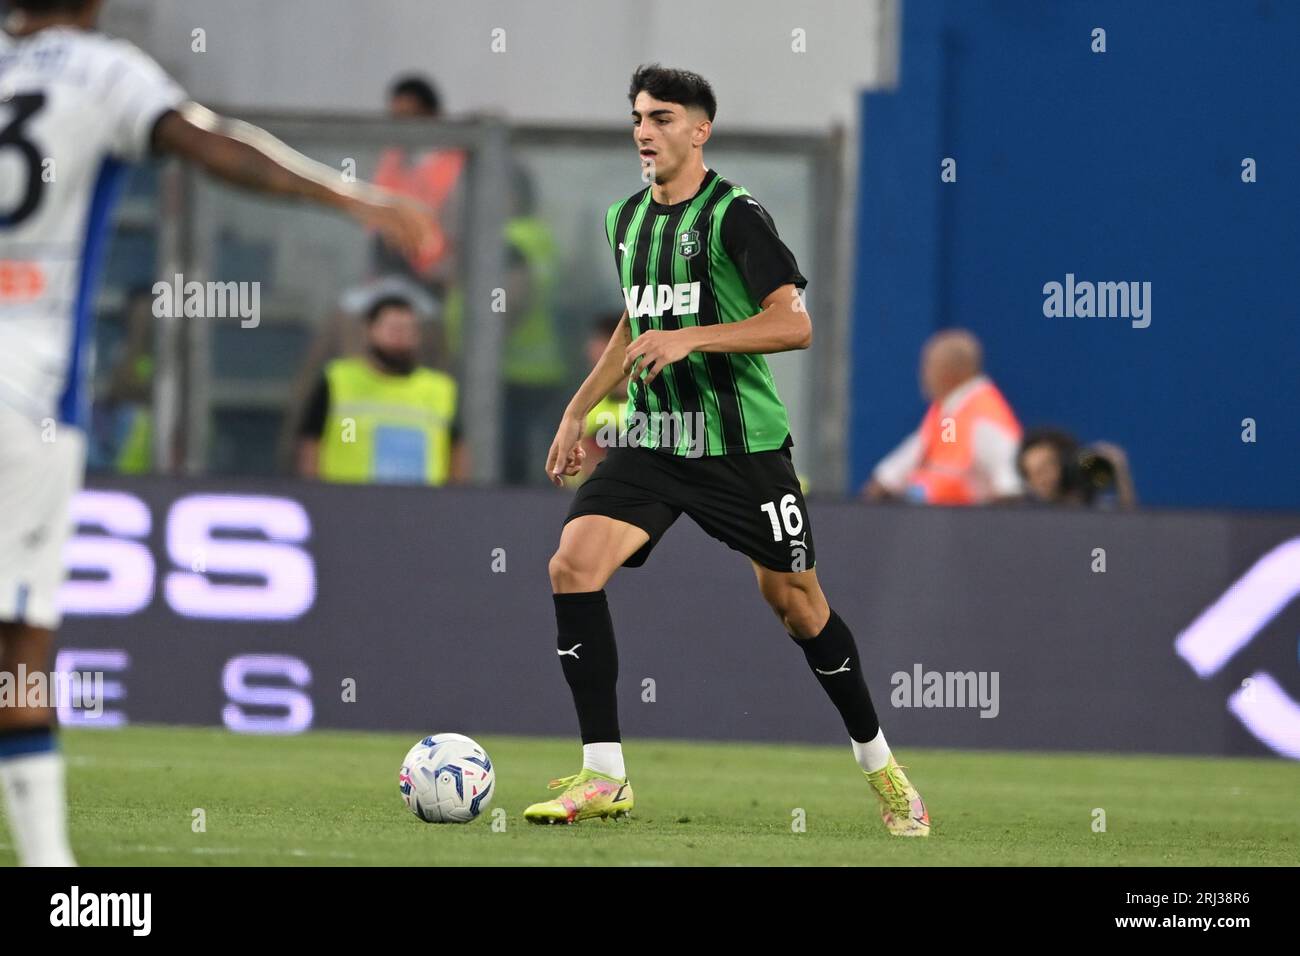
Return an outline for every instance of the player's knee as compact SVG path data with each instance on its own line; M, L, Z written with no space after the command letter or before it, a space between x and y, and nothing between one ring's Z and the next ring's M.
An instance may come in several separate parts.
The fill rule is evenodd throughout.
M801 606L795 613L785 616L784 621L787 631L799 640L808 640L817 636L825 626L825 620L812 605Z
M567 555L558 551L550 559L548 565L548 572L553 591L558 592L565 590L564 586L568 583L574 572L573 564Z
M562 549L556 552L549 561L548 568L553 593L564 593L598 590L604 585L597 570L586 566L585 563L576 561L570 553Z
M820 631L824 621L819 621L817 613L810 603L804 603L796 606L789 612L783 616L783 622L788 632L798 639L803 640L810 639L816 636Z

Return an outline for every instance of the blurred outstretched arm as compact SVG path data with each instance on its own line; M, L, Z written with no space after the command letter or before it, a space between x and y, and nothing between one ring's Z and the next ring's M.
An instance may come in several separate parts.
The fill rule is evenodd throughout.
M193 102L165 114L154 129L154 145L159 151L182 158L227 183L253 191L308 201L344 212L362 225L378 230L385 240L405 255L414 256L434 240L435 227L431 212L418 204L367 183L346 182L340 172L304 156L260 128L245 122L223 117Z

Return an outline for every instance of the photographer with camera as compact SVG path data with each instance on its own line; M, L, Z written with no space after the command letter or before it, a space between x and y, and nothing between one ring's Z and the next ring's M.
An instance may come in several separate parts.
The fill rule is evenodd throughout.
M1129 511L1137 506L1136 494L1126 455L1122 448L1111 443L1097 442L1082 447L1073 436L1063 430L1051 428L1036 428L1025 433L1017 457L1017 467L1024 482L1027 500L1041 504L1113 507Z

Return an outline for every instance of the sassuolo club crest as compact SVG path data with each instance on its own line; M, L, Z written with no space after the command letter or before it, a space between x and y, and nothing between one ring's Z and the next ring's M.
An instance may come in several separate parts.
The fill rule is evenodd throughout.
M693 258L700 250L700 245L699 234L697 230L682 231L678 237L678 254L685 258Z

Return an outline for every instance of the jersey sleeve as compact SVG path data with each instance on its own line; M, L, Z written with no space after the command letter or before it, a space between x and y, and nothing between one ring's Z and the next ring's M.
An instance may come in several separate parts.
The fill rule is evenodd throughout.
M621 201L611 205L607 210L605 218L605 234L609 245L612 251L615 245L615 240L614 236L618 215L624 203L625 202Z
M616 273L621 284L621 251L618 247L619 243L615 234L619 215L626 200L612 204L608 209L605 218L605 234L612 253L612 259Z
M721 227L722 246L736 266L754 300L760 303L772 292L783 285L793 284L800 289L806 288L807 280L800 272L795 257L779 237L772 219L763 207L749 195L736 196L726 209Z
M149 155L154 127L164 114L178 107L187 98L183 89L149 56L125 41L115 41L111 59L103 76L103 105L111 120L110 152L116 157L128 161L140 161Z

